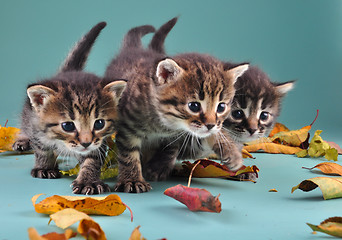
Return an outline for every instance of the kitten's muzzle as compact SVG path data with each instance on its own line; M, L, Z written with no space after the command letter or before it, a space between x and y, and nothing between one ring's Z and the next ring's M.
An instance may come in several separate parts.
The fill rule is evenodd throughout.
M86 142L84 143L80 143L85 149L91 145L91 142Z

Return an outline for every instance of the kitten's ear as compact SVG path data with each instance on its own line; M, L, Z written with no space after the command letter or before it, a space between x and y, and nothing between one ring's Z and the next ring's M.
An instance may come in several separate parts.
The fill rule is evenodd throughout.
M235 83L238 78L244 74L244 72L248 70L249 66L249 64L242 64L228 70L226 70L226 71L233 80L233 83Z
M284 95L288 92L293 89L294 85L294 81L290 81L288 82L277 84L276 85L276 89L279 94Z
M127 82L123 80L116 80L118 81L114 81L108 84L104 87L104 90L110 92L115 100L118 100L120 97L126 86Z
M40 112L40 110L44 108L48 102L55 93L55 91L50 88L47 87L42 85L33 85L35 86L28 87L27 90L27 94L30 100L30 102L32 106L35 110L36 112Z
M158 63L156 74L158 81L159 84L163 84L177 79L182 73L184 71L174 60L170 59L166 59L161 61Z

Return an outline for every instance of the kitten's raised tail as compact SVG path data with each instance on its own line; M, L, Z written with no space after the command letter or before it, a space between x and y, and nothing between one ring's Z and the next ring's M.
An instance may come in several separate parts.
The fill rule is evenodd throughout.
M88 33L83 36L81 40L79 40L69 53L67 57L61 67L59 71L59 72L63 72L77 70L75 71L83 70L84 67L88 57L90 51L95 41L102 30L106 25L106 22L100 22L91 29Z
M149 49L156 51L156 52L165 54L164 42L168 34L172 29L176 23L178 19L178 17L175 17L164 24L157 30L152 39L149 45Z
M140 26L130 29L126 35L125 36L123 42L123 46L122 48L123 50L129 48L142 48L141 38L145 35L149 33L155 32L155 28L151 25L142 25L144 26Z

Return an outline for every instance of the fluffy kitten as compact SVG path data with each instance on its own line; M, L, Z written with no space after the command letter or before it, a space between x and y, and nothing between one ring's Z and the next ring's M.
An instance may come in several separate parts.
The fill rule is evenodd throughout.
M234 82L248 69L248 65L243 65L227 70L222 62L210 56L196 53L182 54L170 58L152 49L142 49L140 39L144 34L154 31L153 27L147 25L130 30L125 37L121 51L108 67L104 77L110 80L119 78L128 79L127 85L119 102L118 109L119 116L116 139L118 149L119 175L114 191L134 192L138 193L149 191L152 187L144 180L143 171L146 178L153 180L162 180L168 176L174 165L176 158L182 156L185 145L194 144L189 154L194 158L213 152L221 156L223 161L232 169L239 169L243 163L241 153L231 141L226 141L230 137L221 130L223 122L230 113L230 107L234 94Z
M89 73L82 72L89 52L97 37L106 24L102 22L93 27L77 44L66 59L59 72L51 78L29 85L27 89L28 98L23 108L21 130L22 134L19 140L14 145L15 150L26 150L30 145L34 151L35 163L30 175L39 178L58 178L60 175L56 160L58 155L65 155L74 157L79 161L80 167L79 174L72 184L73 192L79 194L99 194L110 190L108 186L100 180L100 169L105 156L106 146L105 139L114 132L114 121L117 116L116 108L119 96L126 83L123 81L103 82L101 78Z
M236 93L233 101L231 114L224 123L224 127L235 140L241 143L252 141L262 137L267 137L272 129L280 112L282 98L295 86L293 81L282 83L275 83L271 82L268 76L261 70L255 66L251 66L235 83ZM231 63L225 65L229 68L236 66Z
M280 107L282 99L286 94L286 93L292 89L294 85L293 81L282 83L272 83L267 75L260 69L254 66L250 66L248 70L241 76L240 76L235 84L236 92L232 106L232 111L228 118L224 123L224 129L226 129L233 138L236 141L240 143L249 142L261 137L268 136L273 127L280 112ZM149 48L157 52L165 54L164 42L167 35L177 22L177 18L173 18L162 26L154 35L150 43ZM226 63L225 65L228 69L239 65L238 64Z

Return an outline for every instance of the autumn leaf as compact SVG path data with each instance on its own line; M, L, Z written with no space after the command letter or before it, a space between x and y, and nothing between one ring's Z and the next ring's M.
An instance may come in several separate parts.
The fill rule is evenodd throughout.
M276 134L280 132L290 131L285 125L277 122L274 126L268 137L272 137Z
M164 194L175 199L179 201L187 206L189 210L194 211L198 211L217 212L217 213L221 212L221 203L219 200L219 196L214 196L208 191L204 189L194 188L187 187L180 184L173 187L169 188L164 191Z
M0 124L0 152L11 151L13 151L12 146L13 145L20 130L20 129L13 127L6 127L7 123L7 121L5 125L3 128Z
M326 234L337 237L342 237L342 217L331 217L333 218L329 218L320 223L320 225L315 225L308 223L307 224L313 231L318 232L326 233Z
M292 194L295 190L300 189L306 192L311 191L317 188L318 187L320 188L323 194L323 197L325 200L342 197L342 177L331 178L329 177L317 177L309 179L303 181L298 185L292 188Z
M87 239L106 240L106 238L105 234L98 223L95 222L91 217L84 213L79 211L72 208L67 208L50 215L50 219L49 223L53 220L57 226L63 229L64 229L80 221L79 225L77 229L78 232Z
M142 235L140 232L139 228L141 227L139 226L137 226L133 231L129 239L130 240L146 240Z
M305 157L308 155L311 157L320 157L324 156L327 160L332 160L337 161L338 155L338 151L330 146L329 143L325 142L320 135L322 132L322 130L316 130L314 135L310 141L308 149L303 150L297 153L296 152L297 157Z
M337 150L338 152L338 154L342 154L342 149L337 143L329 141L326 142L331 146L329 147L331 147Z
M29 239L32 240L67 240L71 238L76 237L77 233L72 231L71 229L66 229L65 232L60 234L55 232L49 233L43 235L39 235L35 228L29 228L28 231Z
M328 174L336 174L342 176L342 166L336 163L330 162L325 162L318 164L311 168L307 168L303 167L304 169L313 170L315 168L316 168L320 169L323 173Z
M40 213L49 214L55 213L63 209L68 208L72 208L78 210L87 214L102 215L114 216L122 214L128 206L123 203L118 195L114 194L111 194L105 197L85 197L63 196L54 195L46 198L37 204L36 201L41 194L37 194L32 198L32 202L36 212Z
M77 229L78 232L87 239L101 240L105 240L107 239L104 232L98 223L90 219L85 219L81 220L79 225Z
M255 144L244 146L244 149L249 152L257 152L261 150L267 153L278 154L288 154L293 155L303 150L299 147L296 147L284 145L276 143L258 143L260 144Z

